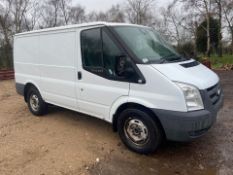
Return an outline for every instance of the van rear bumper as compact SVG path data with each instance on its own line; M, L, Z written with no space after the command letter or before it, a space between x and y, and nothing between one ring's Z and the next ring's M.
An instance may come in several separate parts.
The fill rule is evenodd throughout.
M210 110L205 109L203 110L188 112L182 112L170 111L166 110L152 109L153 111L159 119L164 129L166 136L167 140L178 141L190 141L201 136L207 132L215 122L216 120L217 114L219 110L223 105L223 96L222 94L218 102L215 106L215 107Z

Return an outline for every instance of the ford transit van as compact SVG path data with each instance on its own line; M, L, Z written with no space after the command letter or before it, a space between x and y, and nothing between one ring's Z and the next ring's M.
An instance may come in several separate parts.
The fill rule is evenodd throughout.
M44 29L14 35L14 61L16 88L18 93L24 96L30 111L37 116L41 116L47 112L48 104L52 104L102 119L112 124L114 130L118 132L121 139L126 146L137 153L150 153L156 150L164 139L176 141L190 141L201 136L207 132L215 122L217 114L223 103L223 95L218 76L212 71L194 59L186 59L176 52L159 33L149 27L129 24L99 22Z

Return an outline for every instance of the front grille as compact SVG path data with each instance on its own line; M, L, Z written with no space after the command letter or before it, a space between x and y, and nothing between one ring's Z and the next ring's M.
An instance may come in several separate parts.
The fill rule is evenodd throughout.
M214 105L219 101L221 93L222 93L221 90L220 85L219 83L207 89L207 93L209 97L212 104Z

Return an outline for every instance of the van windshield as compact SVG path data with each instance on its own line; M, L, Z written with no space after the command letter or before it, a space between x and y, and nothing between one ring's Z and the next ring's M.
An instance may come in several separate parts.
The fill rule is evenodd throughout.
M158 63L175 62L182 61L186 60L177 53L173 47L169 44L155 31L152 28L146 27L117 26L113 28L117 33L119 36L133 53L144 63Z

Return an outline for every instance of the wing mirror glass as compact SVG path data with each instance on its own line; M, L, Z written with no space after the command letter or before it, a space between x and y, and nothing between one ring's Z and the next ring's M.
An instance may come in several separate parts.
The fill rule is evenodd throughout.
M117 61L116 66L116 74L120 77L124 77L128 78L134 75L135 73L135 72L131 65L130 61L129 61L127 56L119 56L115 59L117 60L116 63Z

